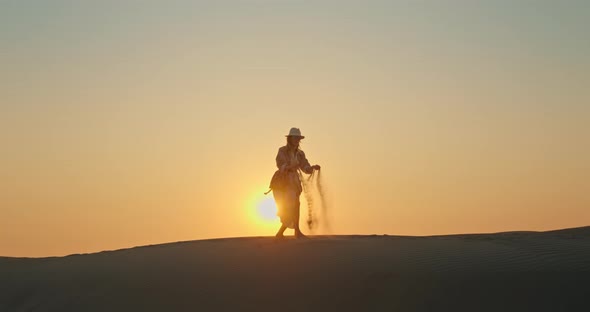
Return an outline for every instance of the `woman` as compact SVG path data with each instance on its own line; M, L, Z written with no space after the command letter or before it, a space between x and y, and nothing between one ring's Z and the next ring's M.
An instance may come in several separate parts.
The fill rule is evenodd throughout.
M311 166L306 158L305 154L298 146L303 137L299 128L291 128L287 137L287 145L280 148L276 157L276 163L278 170L273 177L271 182L271 186L276 204L278 208L278 212L282 225L276 235L277 238L284 238L284 231L288 228L294 228L296 238L305 238L299 227L300 205L299 197L302 191L302 187L298 171L300 170L307 174L313 173L313 170L321 170L319 165Z

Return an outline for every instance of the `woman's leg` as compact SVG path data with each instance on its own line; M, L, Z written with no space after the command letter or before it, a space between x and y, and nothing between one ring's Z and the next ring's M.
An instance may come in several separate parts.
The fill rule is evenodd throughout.
M277 209L277 216L279 216L281 220L281 226L275 236L278 238L280 238L284 237L284 232L288 227L285 223L284 221L287 220L285 214L285 210L288 203L285 199L286 199L285 194L283 190L273 190L273 194L275 201Z
M303 238L307 237L301 232L299 225L300 213L300 204L299 197L300 199L300 194L297 194L296 198L296 202L295 217L294 224L295 236L298 238Z
M288 228L284 225L281 225L280 229L279 230L276 235L276 237L280 238L284 237L284 231Z

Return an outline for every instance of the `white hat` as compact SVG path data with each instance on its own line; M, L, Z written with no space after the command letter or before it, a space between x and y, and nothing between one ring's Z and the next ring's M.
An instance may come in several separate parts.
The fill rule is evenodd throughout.
M301 132L299 128L292 127L294 128L291 128L288 135L285 136L290 137L288 136L296 137L300 137L301 139L305 138L305 137L301 135Z

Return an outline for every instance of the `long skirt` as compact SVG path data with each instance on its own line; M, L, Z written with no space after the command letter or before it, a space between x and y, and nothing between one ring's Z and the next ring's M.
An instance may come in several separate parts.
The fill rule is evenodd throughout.
M277 190L273 190L273 194L277 207L277 213L283 225L289 228L295 228L299 220L300 208L300 200L299 200L301 192L293 188L287 188L285 189Z

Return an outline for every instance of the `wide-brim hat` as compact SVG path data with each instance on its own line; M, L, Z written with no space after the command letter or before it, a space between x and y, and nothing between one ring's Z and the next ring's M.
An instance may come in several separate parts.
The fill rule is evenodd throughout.
M285 136L288 137L298 137L302 139L306 137L304 136L303 135L302 137L301 132L299 128L292 127L294 128L291 128L288 135Z

